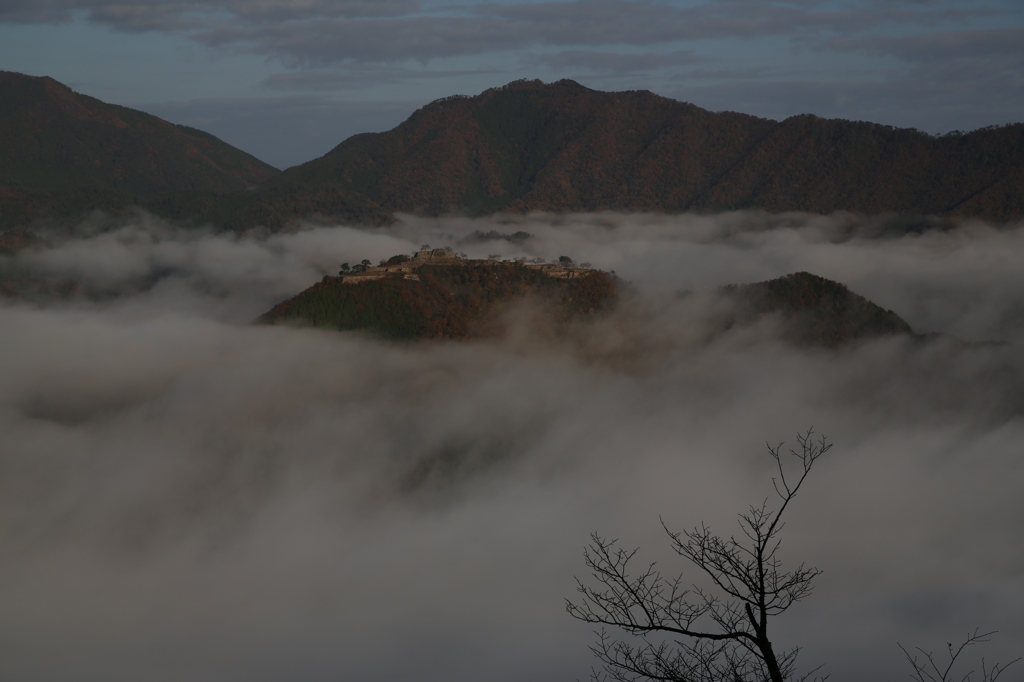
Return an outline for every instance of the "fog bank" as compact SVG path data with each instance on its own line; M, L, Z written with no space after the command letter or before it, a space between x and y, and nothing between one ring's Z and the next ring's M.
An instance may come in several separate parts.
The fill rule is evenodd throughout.
M122 230L63 239L5 261L3 268L81 283L84 293L48 303L7 303L0 307L0 623L0 677L21 680L566 680L589 675L591 631L564 614L591 530L615 538L676 573L658 518L677 530L702 522L732 533L735 514L772 493L765 441L778 443L811 426L836 443L795 502L784 536L784 559L823 568L815 593L780 620L776 646L800 645L803 670L824 663L834 680L897 679L909 672L895 643L938 649L976 627L1001 631L978 655L1004 661L1021 654L1024 558L1021 518L1024 297L1024 229L968 223L917 235L887 236L881 223L854 217L737 213L718 216L574 215L431 220L407 217L388 229L319 228L258 239L182 230L146 218ZM488 343L382 344L356 334L251 326L255 316L347 263L410 252L425 244L451 246L472 256L571 258L615 271L635 286L631 306L557 344L519 336ZM797 349L778 341L771 322L708 339L701 331L720 284L768 279L803 269L838 281L906 319L918 331L999 343L980 345L887 339L835 352ZM519 231L533 235L523 242L479 237Z

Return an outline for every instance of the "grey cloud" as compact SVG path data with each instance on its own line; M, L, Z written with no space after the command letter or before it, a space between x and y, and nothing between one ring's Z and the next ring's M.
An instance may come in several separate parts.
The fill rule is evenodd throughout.
M1024 103L1024 86L1013 70L1001 67L1002 60L992 62L923 64L902 70L878 80L859 79L846 81L794 80L770 74L751 79L744 71L709 74L717 82L699 83L703 70L684 71L675 77L679 85L664 90L663 94L691 102L711 110L731 110L779 120L793 115L812 113L820 116L859 120L918 129L934 134L943 134L953 130L971 130L986 126L1018 122Z
M535 46L620 45L643 46L692 39L720 37L787 34L805 27L825 24L833 20L796 14L797 10L777 8L736 16L717 12L705 6L684 10L656 4L605 0L577 0L572 2L484 5L475 7L475 16L448 16L396 17L370 21L338 19L297 22L282 25L222 26L194 34L196 39L210 46L227 47L273 56L299 64L327 64L351 60L356 62L420 60L424 63L433 59L514 50ZM846 25L846 18L836 18L837 25Z
M776 69L768 66L756 66L741 68L697 68L688 70L673 76L674 80L710 80L714 81L751 80L765 79L777 75Z
M264 79L260 85L268 90L287 91L335 91L407 83L418 80L454 78L494 73L485 71L431 71L376 65L356 65L343 71L332 70L328 71L299 71L274 74Z
M204 23L202 18L193 15L194 12L200 12L205 8L195 3L162 3L158 4L103 4L89 9L89 19L94 22L114 26L120 30L141 32L148 31L182 31L199 29Z
M310 17L331 16L338 16L354 18L380 17L412 13L422 10L421 3L417 0L316 0L226 0L223 5L238 16L248 20L267 21L285 21Z
M408 0L372 3L361 0L346 2L264 0L249 2L197 2L193 0L125 4L90 0L70 0L39 5L16 4L0 15L10 20L50 22L56 17L67 18L70 10L82 11L90 20L126 30L158 30L183 31L201 43L278 57L290 64L330 64L348 61L399 62L491 53L537 46L643 46L712 38L738 37L843 35L883 26L902 26L959 20L985 12L984 7L975 10L938 8L848 8L832 9L772 2L743 5L740 12L733 3L707 3L684 7L637 0L571 0L566 2L490 3L430 10Z
M474 8L476 16L424 17L397 17L371 21L354 21L342 19L296 22L284 25L224 26L197 33L194 38L211 46L228 47L275 56L301 64L327 64L343 61L399 61L414 59L426 62L432 59L514 50L539 45L628 45L641 46L685 40L741 36L786 35L806 29L850 26L850 16L812 15L793 8L773 6L745 12L740 16L718 11L708 5L684 10L654 3L607 0L578 0L567 2L480 5Z
M829 9L776 2L744 3L741 10L731 3L706 3L682 7L641 0L572 0L567 2L493 3L476 6L480 14L548 26L572 35L587 36L601 43L616 44L615 35L629 35L635 30L649 30L653 40L665 35L667 39L796 35L806 31L833 31L844 34L888 24L918 25L926 23L961 21L972 16L989 13L983 8L974 10L935 8L926 10L914 9L868 8L852 5ZM632 42L632 36L624 42Z
M0 662L0 677L26 680L296 679L557 680L586 676L590 629L567 618L562 601L585 574L580 552L590 530L602 531L674 573L657 518L678 529L706 520L715 530L733 528L734 514L771 493L763 445L813 424L837 443L793 507L783 557L825 569L816 590L781 627L780 644L801 644L804 671L820 663L841 679L895 679L906 673L895 641L935 649L978 624L1002 631L983 652L987 661L1011 659L1022 641L1020 442L1024 435L1021 303L1024 227L964 223L949 231L882 241L872 239L881 218L733 213L715 216L542 215L440 220L407 217L387 230L320 229L260 239L182 231L150 219L119 231L66 240L16 258L23 267L133 292L111 302L71 301L49 307L0 306L0 420L5 432L0 458L0 636L10 647ZM373 259L494 229L534 233L529 242L467 245L473 252L552 257L565 254L616 270L637 286L632 308L559 345L518 339L476 344L382 345L356 335L246 325L253 313L330 272L340 260ZM885 340L835 354L800 351L775 342L770 324L709 339L695 332L718 303L710 290L722 283L763 279L799 269L839 279L922 327L979 338L999 333L1010 345L966 348Z
M225 19L225 14L233 15L236 19L252 22L275 22L317 17L378 17L419 11L420 3L415 0L381 0L373 2L366 0L146 0L131 2L112 2L108 0L11 0L0 5L0 20L39 23L70 21L74 12L84 13L89 20L124 30L154 30L175 31L195 29L204 24L219 23Z
M366 21L331 19L264 26L227 26L197 33L195 39L209 46L239 49L248 52L276 56L289 65L327 65L345 61L398 63L412 59L427 62L433 59L515 49L534 44L537 39L526 30L514 31L498 19L457 17L403 17Z
M872 37L828 41L829 49L858 50L877 55L898 57L903 62L902 67L892 71L888 82L851 84L851 91L862 91L868 100L883 116L886 108L890 116L912 105L916 110L913 115L920 119L944 119L954 124L926 126L932 129L969 129L991 124L1020 121L1020 109L1024 104L1024 53L1018 47L1024 39L1024 27L1009 27L995 29L940 32L897 39Z
M73 5L65 0L7 0L0 5L0 20L18 23L63 23L71 20Z
M193 29L201 25L201 15L215 9L216 5L194 0L161 0L125 3L106 0L44 0L40 2L8 2L0 6L0 21L17 21L30 23L70 22L75 13L81 13L93 21L129 31L152 30L181 31Z
M1008 27L975 30L947 31L897 38L862 37L858 38L830 39L823 44L829 48L843 50L862 50L879 54L895 55L912 62L959 59L964 58L985 58L995 56L1021 59L1020 50L1016 49L1024 38L1024 27Z
M620 74L640 72L669 67L675 67L708 61L707 59L696 55L691 51L682 50L665 53L628 54L585 50L567 50L555 53L537 55L524 59L524 64L528 66L539 64L555 70L580 70L606 72Z

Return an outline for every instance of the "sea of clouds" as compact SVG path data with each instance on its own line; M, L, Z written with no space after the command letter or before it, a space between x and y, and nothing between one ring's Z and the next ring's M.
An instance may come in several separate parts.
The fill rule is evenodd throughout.
M687 568L669 553L659 517L677 531L704 522L725 535L736 531L735 514L773 494L766 448L812 426L835 443L792 506L781 552L788 562L822 568L815 592L777 622L776 647L800 646L803 670L823 664L834 680L900 679L910 672L896 643L938 650L977 627L1001 632L969 662L1008 660L1023 654L1024 482L1024 228L968 222L902 235L883 219L741 212L714 216L590 215L427 219L406 216L390 228L312 227L289 234L237 236L177 228L143 215L120 229L48 236L47 246L3 259L4 273L80 284L75 296L0 304L0 678L23 680L248 680L574 680L589 676L591 628L568 617L563 604L586 573L581 552L592 530L614 538L671 574ZM570 257L616 273L632 285L625 308L558 341L519 334L486 342L388 345L358 334L252 325L256 316L348 263L412 252L424 244L453 247L475 257ZM716 287L803 270L839 281L907 320L916 331L949 335L925 344L892 337L834 352L790 347L777 339L771 322L722 334L707 333ZM524 242L472 239L490 232L533 234Z

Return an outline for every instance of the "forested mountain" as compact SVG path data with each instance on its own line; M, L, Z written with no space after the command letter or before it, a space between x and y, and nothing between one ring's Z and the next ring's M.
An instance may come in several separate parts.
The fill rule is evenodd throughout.
M0 72L0 191L0 227L16 227L46 216L75 218L95 209L116 212L162 194L185 191L194 192L241 193L271 177L278 170L202 131L180 126L129 108L108 104L75 92L49 77L33 77L11 72Z
M185 190L233 191L255 186L277 173L276 169L202 131L170 123L148 114L81 95L52 79L0 71L0 185L6 189L38 190L55 192L97 188L119 191L145 199L160 193Z
M190 223L210 223L220 227L241 230L256 226L281 227L292 219L320 215L351 222L382 224L393 220L390 214L366 199L328 182L297 195L283 196L272 188L256 194L252 190L279 171L209 134L121 106L113 105L79 94L53 79L0 71L0 223L0 228L20 227L42 219L79 219L95 209L118 215L136 204L160 215Z
M761 208L772 212L791 211L968 215L1003 220L1024 216L1024 123L936 137L915 130L804 115L778 122L733 112L714 113L644 91L608 93L591 90L571 81L519 81L472 97L454 96L428 104L392 131L352 136L323 157L286 171L263 185L293 197L335 186L356 191L389 210L436 214L451 212L629 210L671 212Z
M277 229L301 219L318 218L335 223L385 225L400 211L431 215L542 211L590 211L707 212L751 208L773 211L888 213L911 215L974 216L1000 221L1024 217L1024 123L936 137L913 130L804 115L778 122L732 112L714 113L644 91L596 92L573 82L517 81L474 97L454 96L428 104L390 132L353 135L320 159L280 172L208 134L75 93L52 79L0 72L0 228L22 227L47 216L75 220L96 209L116 214L136 204L172 220L239 230L260 226Z

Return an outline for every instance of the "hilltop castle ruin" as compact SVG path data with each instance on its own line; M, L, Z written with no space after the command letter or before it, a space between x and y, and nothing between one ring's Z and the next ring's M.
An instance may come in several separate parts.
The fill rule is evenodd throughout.
M419 275L414 271L423 265L478 266L494 265L503 262L495 259L469 259L457 255L449 248L434 249L417 251L411 259L393 263L389 262L367 268L359 272L343 273L339 276L344 284L351 284L393 277L419 281ZM595 271L591 268L571 267L556 263L528 263L522 260L512 261L530 269L538 270L553 278L566 279L578 278Z

